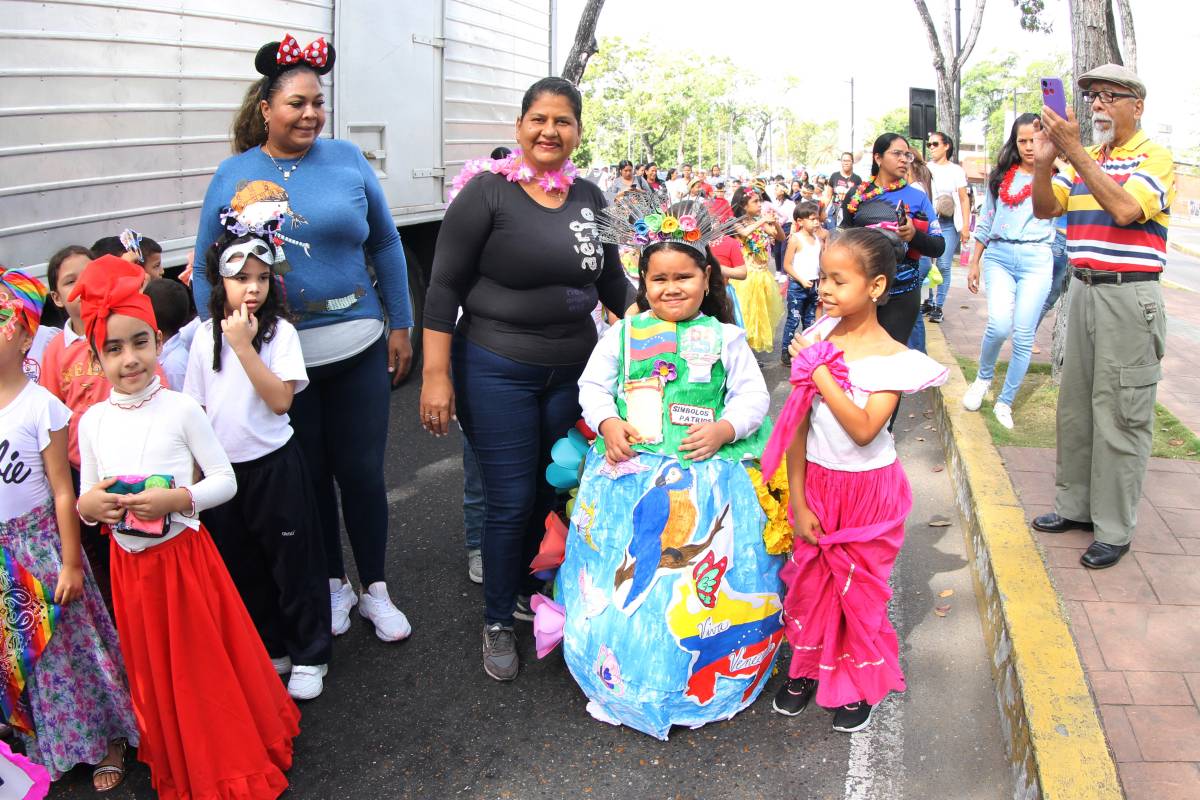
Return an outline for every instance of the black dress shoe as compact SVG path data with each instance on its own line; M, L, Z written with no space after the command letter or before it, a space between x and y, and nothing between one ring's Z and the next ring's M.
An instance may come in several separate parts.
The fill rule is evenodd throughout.
M1052 512L1035 517L1032 521L1032 527L1037 530L1049 533L1060 533L1071 530L1093 531L1094 527L1092 522L1077 521L1064 518Z
M1083 566L1092 569L1104 569L1114 565L1130 550L1130 545L1115 546L1095 540L1082 555L1080 560Z

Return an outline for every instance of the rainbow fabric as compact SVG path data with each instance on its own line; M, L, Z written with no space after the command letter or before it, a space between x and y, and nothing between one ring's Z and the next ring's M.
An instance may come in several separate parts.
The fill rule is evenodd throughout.
M47 287L37 279L21 271L0 267L0 283L10 290L16 299L20 299L25 320L25 325L31 335L37 330L48 293Z
M0 572L0 598L3 614L0 618L0 646L2 646L0 700L0 708L6 721L20 732L33 733L33 726L23 696L27 680L48 643L60 619L61 607L54 603L53 594L37 577L20 565L7 549L0 549L0 559L3 563Z
M649 311L632 317L629 326L629 358L635 361L654 357L666 353L677 353L677 336L675 323L662 321L655 317Z

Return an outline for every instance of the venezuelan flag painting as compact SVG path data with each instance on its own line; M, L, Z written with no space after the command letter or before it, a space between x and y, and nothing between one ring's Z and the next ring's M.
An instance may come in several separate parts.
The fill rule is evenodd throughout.
M677 351L677 339L676 324L659 320L648 311L631 318L629 328L629 357L633 360L642 360Z
M26 733L32 733L32 724L23 696L27 681L50 640L60 618L62 608L54 602L52 591L19 563L7 549L0 549L0 601L3 605L0 610L0 708L6 721L16 729Z

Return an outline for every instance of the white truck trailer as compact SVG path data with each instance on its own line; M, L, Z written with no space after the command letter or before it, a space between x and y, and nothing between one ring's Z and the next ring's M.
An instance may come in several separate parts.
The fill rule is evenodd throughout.
M302 44L325 35L337 48L336 68L324 79L331 102L324 134L356 142L376 169L410 259L410 282L419 323L434 241L445 207L446 188L465 160L486 155L497 145L511 144L521 96L531 82L554 72L556 0L67 0L0 0L0 264L43 272L48 257L65 244L89 244L128 226L161 242L166 267L182 265L193 246L201 200L217 164L230 153L230 126L254 73L253 55L262 44L290 31Z

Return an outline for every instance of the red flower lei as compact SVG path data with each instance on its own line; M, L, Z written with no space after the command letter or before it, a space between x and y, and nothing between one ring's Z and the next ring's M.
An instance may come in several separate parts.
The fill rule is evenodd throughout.
M846 206L846 211L852 215L856 213L862 202L868 201L886 192L895 191L907 185L907 181L903 179L887 187L882 187L876 183L876 178L857 186ZM863 189L868 186L872 187L864 193Z
M1006 173L999 187L999 198L1007 205L1014 208L1020 205L1026 200L1031 197L1032 191L1032 181L1014 195L1011 192L1011 186L1019 166L1014 164Z

